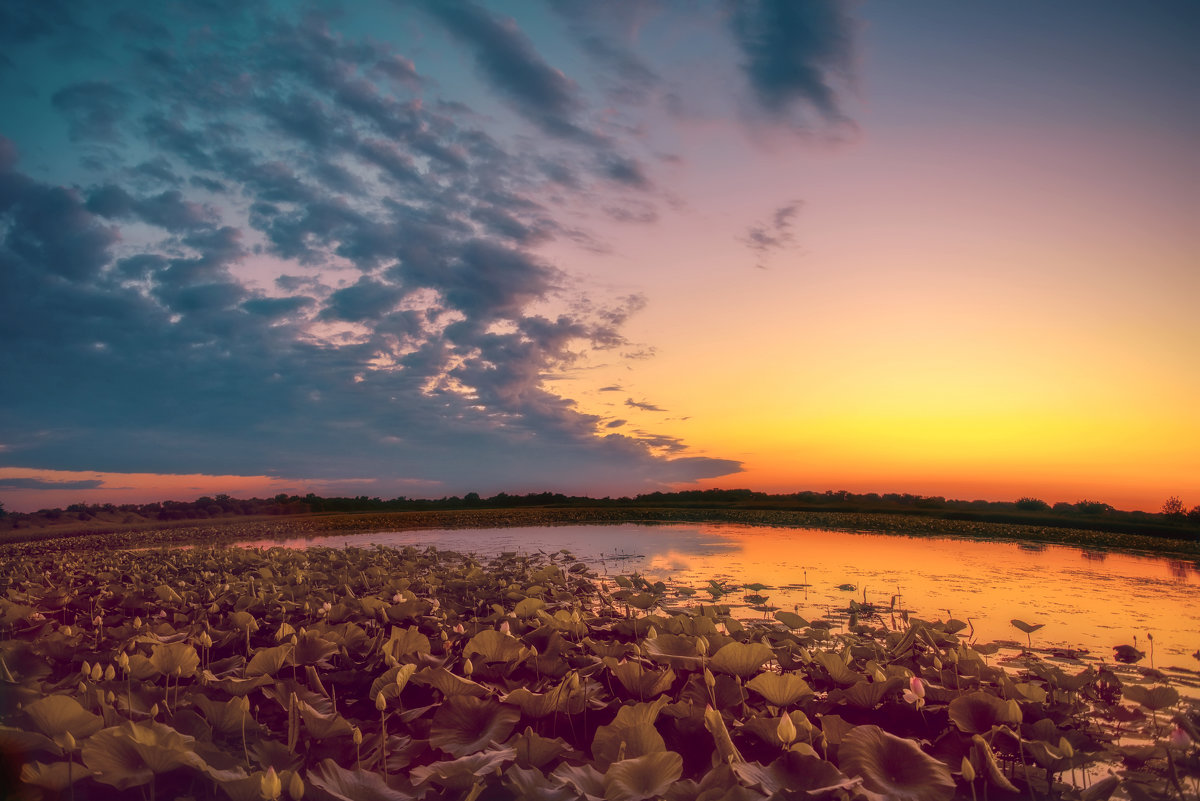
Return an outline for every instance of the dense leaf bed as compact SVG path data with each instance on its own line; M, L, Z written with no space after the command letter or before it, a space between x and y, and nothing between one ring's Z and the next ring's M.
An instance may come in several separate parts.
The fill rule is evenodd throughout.
M923 621L852 603L851 627L782 612L760 623L741 623L697 591L624 575L609 583L565 553L485 559L430 549L262 550L212 547L178 550L52 552L25 547L0 558L0 743L16 797L301 799L707 799L1037 797L1104 799L1185 797L1200 787L1196 710L1159 674L1145 670L1136 682L1102 667L1073 672L1030 656L1015 674L988 663L995 646L966 643L961 621Z

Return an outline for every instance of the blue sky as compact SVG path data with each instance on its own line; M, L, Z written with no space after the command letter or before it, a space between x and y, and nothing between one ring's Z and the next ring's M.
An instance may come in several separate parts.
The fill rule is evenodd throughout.
M1129 192L1137 209L1119 230L1161 230L1155 265L1113 264L1090 302L1162 303L1144 345L1195 356L1178 291L1196 284L1179 259L1195 242L1184 229L1196 220L1194 147L1197 12L1193 3L1019 2L976 8L941 2L542 2L82 3L8 2L0 13L0 343L0 498L19 507L81 492L156 495L153 476L199 475L267 478L288 490L392 496L556 490L606 495L701 483L819 490L854 483L850 468L816 469L841 442L854 447L865 488L898 489L925 466L893 466L895 442L875 453L814 412L805 420L760 411L775 401L797 409L824 391L815 380L799 400L769 375L789 372L772 343L822 343L776 300L814 321L872 296L910 269L887 254L884 198L912 196L912 216L960 231L957 181L973 170L982 196L1014 216L1047 195L1036 169L1071 208L1111 191ZM1049 301L1055 306L1074 277L1065 256L1050 266ZM1154 374L1153 392L1185 402L1196 382ZM819 347L857 360L866 344L842 333ZM741 421L759 418L787 448L772 450L767 434L738 434ZM1187 427L1174 407L1119 411L1159 419ZM978 233L963 258L987 263L988 236ZM856 325L876 345L892 337L875 320ZM729 361L755 365L755 378L729 382ZM1177 453L1163 451L1159 474L1179 474ZM879 410L867 410L872 426L904 426ZM971 293L996 277L969 269ZM1098 210L1075 233L1103 230ZM1150 277L1121 294L1135 267ZM960 410L973 415L985 402L972 395ZM820 444L794 432L831 431ZM1033 177L1010 191L1023 163ZM861 251L857 229L879 248ZM710 359L716 346L741 355ZM951 455L939 475L957 474Z

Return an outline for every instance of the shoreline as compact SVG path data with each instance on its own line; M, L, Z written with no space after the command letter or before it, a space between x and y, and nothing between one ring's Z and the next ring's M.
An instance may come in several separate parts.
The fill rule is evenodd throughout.
M1187 560L1200 564L1200 542L1117 532L877 513L661 507L527 507L495 509L306 514L118 524L84 524L0 532L0 553L31 552L232 543L244 540L327 536L336 534L431 529L482 529L530 526L683 523L722 523L740 525L827 529L915 536L995 540L1065 546Z

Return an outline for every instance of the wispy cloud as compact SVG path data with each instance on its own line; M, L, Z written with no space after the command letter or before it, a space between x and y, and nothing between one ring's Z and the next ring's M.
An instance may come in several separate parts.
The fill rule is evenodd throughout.
M758 268L764 269L771 254L777 251L792 248L795 242L794 228L795 220L803 206L802 201L795 200L787 203L776 209L768 219L750 226L740 240L756 255Z

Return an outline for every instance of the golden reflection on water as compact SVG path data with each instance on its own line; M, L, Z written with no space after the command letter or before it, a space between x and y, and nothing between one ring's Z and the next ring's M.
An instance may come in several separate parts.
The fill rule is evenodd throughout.
M1045 626L1031 636L1034 647L1085 649L1094 657L1111 661L1113 646L1135 642L1148 653L1147 632L1153 633L1156 666L1198 667L1191 654L1200 646L1200 574L1194 564L1176 559L1004 542L714 524L585 526L395 532L247 543L256 546L356 545L431 546L486 555L508 551L549 553L563 549L606 574L638 572L650 579L700 589L686 604L712 600L703 589L712 578L734 584L761 583L769 606L797 612L805 618L844 618L851 599L883 607L883 622L890 624L891 597L898 595L897 607L925 620L952 617L971 622L977 642L1007 640L1025 643L1025 635L1009 623L1013 618ZM734 614L745 617L764 615L744 604L744 590L724 596L719 602L743 605ZM853 592L840 589L838 585L855 585Z

